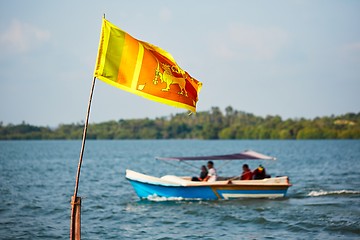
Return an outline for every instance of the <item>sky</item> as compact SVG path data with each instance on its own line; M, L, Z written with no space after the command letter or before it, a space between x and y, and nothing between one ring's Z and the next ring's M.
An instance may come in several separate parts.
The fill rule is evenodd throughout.
M227 106L259 116L278 115L284 119L293 118L312 118L360 111L360 1L352 0L337 1L303 0L286 1L198 0L168 1L164 0L100 1L53 1L37 0L27 1L0 1L0 121L4 124L18 124L25 122L33 125L48 126L83 122L85 118L93 75L103 15L111 22L136 38L156 45L171 53L181 68L203 83L196 111L209 111L213 107L219 107L224 113ZM101 81L96 81L89 122L97 123L111 120L164 117L187 111L157 103L110 86Z

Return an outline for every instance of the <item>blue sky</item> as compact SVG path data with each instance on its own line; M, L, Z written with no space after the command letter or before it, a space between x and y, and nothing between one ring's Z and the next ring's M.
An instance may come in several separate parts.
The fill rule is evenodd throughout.
M207 111L216 106L223 110L228 106L261 116L280 115L283 119L303 117L307 118L360 111L360 1L251 1L231 0L225 1L201 0L167 1L163 0L145 1L136 0L130 1L26 1L0 1L0 120L5 124L10 123L17 124L23 121L34 125L53 126L84 121L85 117L100 33L101 21L104 12L107 19L136 38L156 45L171 53L182 68L203 83L198 103L197 111ZM185 110L153 102L97 81L91 111L90 122L137 118L154 118L184 112Z

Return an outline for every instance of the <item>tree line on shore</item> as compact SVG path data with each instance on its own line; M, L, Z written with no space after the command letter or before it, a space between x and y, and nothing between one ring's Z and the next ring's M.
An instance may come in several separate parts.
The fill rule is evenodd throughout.
M217 107L212 107L210 111L205 111L190 115L184 113L152 119L147 118L141 119L123 119L89 124L87 135L87 139L295 139L360 139L360 113L348 113L343 115L335 116L334 115L309 119L304 118L283 120L280 116L272 116L260 117L253 114L235 110L230 106L223 112ZM17 125L9 124L5 125L0 122L0 140L53 139L82 139L84 123L61 124L55 128L34 126L24 122Z

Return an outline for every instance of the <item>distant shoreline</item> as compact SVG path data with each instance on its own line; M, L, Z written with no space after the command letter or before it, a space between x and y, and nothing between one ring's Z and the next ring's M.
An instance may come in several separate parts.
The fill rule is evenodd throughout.
M168 117L163 117L152 119L145 118L102 122L89 124L87 135L87 139L106 139L110 140L135 139L208 139L214 140L218 139L271 140L279 140L286 139L290 140L313 139L360 139L360 113L348 113L343 115L333 116L317 117L313 119L288 119L284 120L279 116L272 116L260 117L253 114L235 110L230 107L226 108L224 114L218 107L214 107L209 111L199 112L195 115L190 115L183 113ZM4 125L0 121L0 140L79 140L82 138L84 123L62 124L55 128L30 125L24 122L17 125L10 124Z

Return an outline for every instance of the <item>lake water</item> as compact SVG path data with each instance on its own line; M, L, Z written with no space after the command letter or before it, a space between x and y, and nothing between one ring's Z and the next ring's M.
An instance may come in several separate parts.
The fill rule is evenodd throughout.
M79 186L79 194L82 198L82 239L360 239L360 141L221 141L175 140L91 141L87 140ZM73 194L81 141L0 141L0 239L68 239L70 220L70 199ZM173 165L153 159L157 156L184 156L234 153L249 149L278 157L276 161L261 162L272 176L288 175L293 185L284 199L276 199L204 201L159 201L139 200L125 176L125 168L157 176L168 174L189 175L198 175L201 162L195 163L195 168L181 164ZM220 175L232 176L240 173L243 162L231 162L226 165L216 162L216 167ZM261 161L246 161L253 170Z

